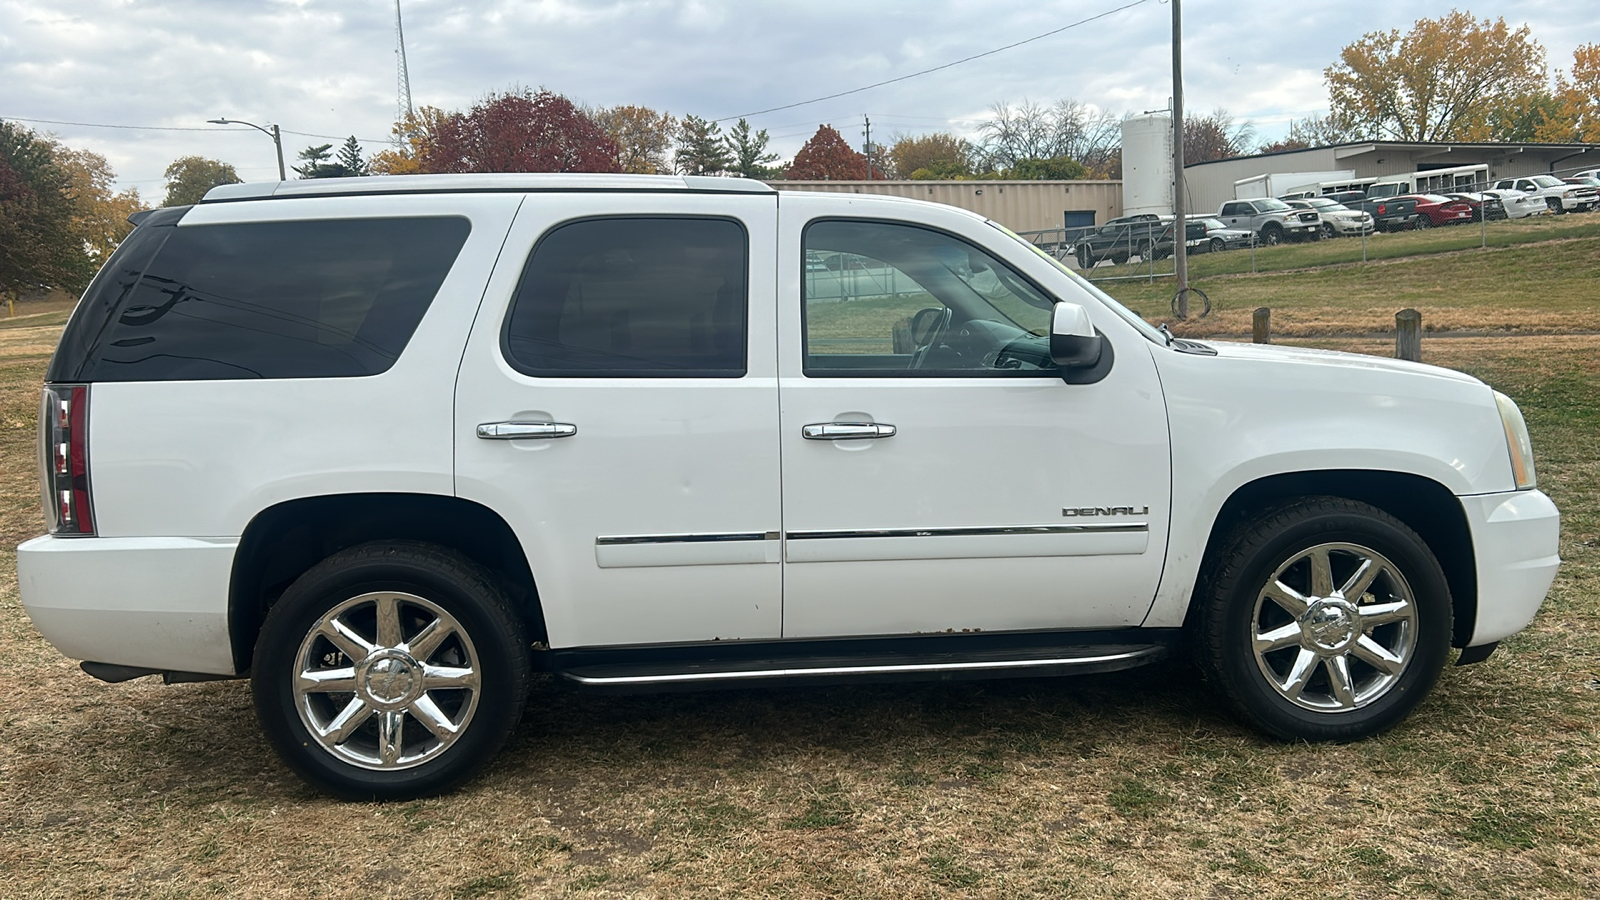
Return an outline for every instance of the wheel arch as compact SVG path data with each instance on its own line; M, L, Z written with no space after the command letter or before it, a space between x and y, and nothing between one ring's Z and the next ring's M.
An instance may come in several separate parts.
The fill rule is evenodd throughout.
M1463 647L1472 635L1477 613L1477 574L1470 529L1461 503L1446 486L1422 476L1400 472L1361 470L1321 470L1277 474L1259 478L1238 487L1225 501L1213 522L1203 558L1208 565L1232 531L1252 514L1281 501L1308 496L1336 496L1364 502L1389 513L1417 532L1438 559L1450 588L1452 603L1452 646ZM1195 604L1191 603L1188 617L1192 620Z
M247 673L266 612L290 584L319 561L346 548L376 540L416 540L451 548L491 571L525 623L530 640L547 640L535 583L525 552L509 525L495 511L472 501L442 495L398 493L354 493L297 498L260 510L245 528L235 554L229 586L228 613L230 643L236 672Z

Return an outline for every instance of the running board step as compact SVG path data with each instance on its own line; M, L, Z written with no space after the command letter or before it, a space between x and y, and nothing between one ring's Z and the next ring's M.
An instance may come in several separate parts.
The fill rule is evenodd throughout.
M1031 677L1112 672L1156 662L1167 655L1168 647L1165 643L1141 643L993 649L968 652L889 652L820 656L776 656L769 658L703 660L596 661L551 667L563 680L585 688L635 692L785 684L808 684L838 681L901 681L958 680L1009 677Z

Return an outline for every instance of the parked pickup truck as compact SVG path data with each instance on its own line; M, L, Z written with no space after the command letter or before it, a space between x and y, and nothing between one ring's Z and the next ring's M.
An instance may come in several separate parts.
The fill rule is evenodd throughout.
M1104 260L1109 260L1114 264L1121 264L1136 256L1146 261L1170 255L1173 249L1171 226L1155 214L1140 214L1114 218L1094 230L1085 233L1075 242L1074 253L1080 268L1087 269Z
M338 797L395 799L444 792L481 770L517 726L538 672L583 691L630 691L1110 672L1186 653L1239 716L1283 740L1351 741L1393 727L1422 702L1448 662L1478 662L1535 616L1557 569L1558 510L1537 488L1532 447L1517 404L1472 376L1426 365L1307 349L1174 339L1008 230L966 210L897 197L776 191L756 180L661 176L500 174L314 180L218 186L199 204L144 213L78 303L46 372L38 421L39 480L49 532L17 548L20 600L42 636L103 680L249 678L260 727L291 770ZM93 742L97 709L11 693ZM1450 708L1419 726L1454 740ZM237 744L235 715L205 717Z
M1544 200L1552 212L1561 213L1591 210L1600 205L1600 190L1590 186L1570 184L1551 175L1540 174L1496 181L1494 188L1498 190L1520 190Z
M1413 198L1394 198L1388 197L1368 198L1360 192L1343 192L1329 196L1350 209L1368 213L1372 217L1374 230L1393 232L1413 229L1422 215L1417 209L1417 201Z
M1320 238L1321 220L1314 210L1297 209L1275 198L1254 198L1223 202L1216 217L1229 227L1249 230L1257 234L1261 244L1275 245L1287 240L1314 240Z

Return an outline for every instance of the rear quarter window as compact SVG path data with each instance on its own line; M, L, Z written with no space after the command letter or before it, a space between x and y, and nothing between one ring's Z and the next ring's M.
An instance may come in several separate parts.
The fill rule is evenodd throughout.
M368 376L386 372L400 356L471 232L469 220L461 217L416 217L215 224L173 228L157 254L121 299L89 357L82 378L93 381L147 381Z

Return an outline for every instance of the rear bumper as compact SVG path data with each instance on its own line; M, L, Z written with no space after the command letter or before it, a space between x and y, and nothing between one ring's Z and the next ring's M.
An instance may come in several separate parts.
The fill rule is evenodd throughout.
M222 675L235 675L228 628L228 591L237 539L147 538L63 538L44 536L18 546L17 567L22 604L41 634L64 655L75 659L136 667Z
M1548 497L1537 490L1460 497L1472 535L1478 583L1477 617L1467 647L1496 642L1525 628L1540 608L1559 566L1559 513Z

